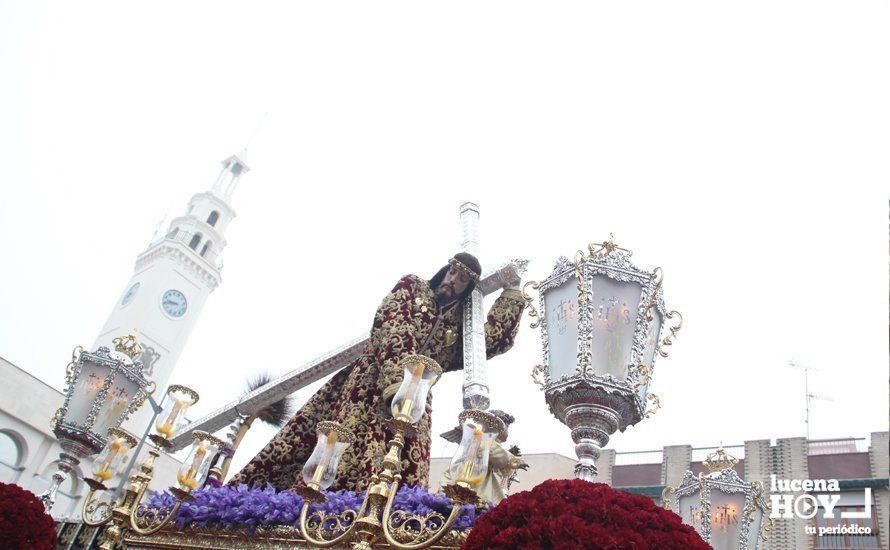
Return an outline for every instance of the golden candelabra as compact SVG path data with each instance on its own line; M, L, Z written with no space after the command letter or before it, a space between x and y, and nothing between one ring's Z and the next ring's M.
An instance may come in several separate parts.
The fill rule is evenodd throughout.
M354 436L334 422L321 422L318 429L319 441L303 472L304 484L296 484L293 490L304 498L299 524L301 535L310 546L325 548L350 543L354 550L370 550L375 542L383 538L391 547L408 550L417 550L429 547L443 539L459 516L461 507L467 504L481 505L481 501L471 483L459 477L456 482L443 487L443 492L453 505L447 517L434 511L422 517L399 510L393 511L393 504L401 482L400 468L402 451L406 440L414 431L414 425L422 413L428 390L441 374L441 369L436 362L426 357L414 355L402 360L406 375L392 402L393 417L386 422L387 429L394 434L381 464L381 471L372 476L359 510L328 514L319 510L309 513L310 505L325 501L322 489L331 484L336 471L339 454L333 445L340 444L344 446L354 443Z
M122 430L116 429L109 430L108 445L97 459L93 477L86 477L85 481L90 488L82 507L83 524L93 527L111 523L100 546L100 550L113 550L121 544L129 530L143 536L154 534L169 524L176 515L182 503L191 499L191 491L201 486L214 456L225 446L224 442L206 432L195 432L192 450L177 475L179 486L168 489L177 500L172 508L154 508L142 503L154 475L154 464L162 450L171 447L169 440L182 423L186 409L198 400L198 394L185 386L171 385L168 389L168 397L165 408L159 416L155 426L158 433L149 435L151 446L147 458L130 477L126 488L119 500L102 500L98 496L109 488L103 482L113 477L116 466L124 460L127 454L136 444L136 438Z

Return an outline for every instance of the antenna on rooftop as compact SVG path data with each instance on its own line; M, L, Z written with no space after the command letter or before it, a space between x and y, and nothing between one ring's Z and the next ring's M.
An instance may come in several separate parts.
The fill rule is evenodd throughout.
M829 397L813 393L809 391L808 377L810 371L815 371L820 370L815 367L801 364L792 359L788 364L789 367L803 372L804 374L805 386L805 407L806 411L805 415L806 433L807 440L810 441L810 413L811 403L814 401L833 401L833 399Z

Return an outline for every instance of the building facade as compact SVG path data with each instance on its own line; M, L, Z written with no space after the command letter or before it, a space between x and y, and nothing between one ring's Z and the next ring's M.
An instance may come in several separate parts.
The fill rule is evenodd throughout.
M62 405L64 398L62 393L6 360L0 357L0 378L4 383L0 385L0 482L16 484L37 494L44 492L49 486L52 476L56 471L62 449L50 428L50 420L57 409ZM80 519L83 501L89 489L82 480L85 473L89 475L92 462L83 460L62 485L58 493L51 515L58 519ZM176 474L181 462L163 452L155 464L155 480L152 487L164 488L176 485ZM118 487L125 477L119 474L106 483L111 487ZM149 455L144 447L136 460L141 461Z
M823 514L817 512L813 519L778 519L762 549L767 550L811 550L861 548L890 548L888 520L890 509L890 471L890 432L872 432L868 440L861 438L807 441L804 437L779 439L772 442L768 439L747 441L740 445L724 446L725 450L740 460L735 469L741 478L749 482L761 480L769 491L773 474L779 479L837 479L840 487L840 497L836 511L870 513L871 518L855 519L822 519ZM598 481L616 488L648 496L661 505L662 492L666 486L678 487L687 469L696 474L708 471L701 462L717 447L694 448L690 445L671 445L655 451L619 453L609 449L603 451L597 463ZM573 479L576 459L553 453L522 455L531 468L518 474L519 481L511 485L511 493L528 490L548 479ZM808 534L806 528L829 527L846 523L871 528L871 536L829 535ZM432 488L437 490L439 481L450 462L449 458L432 458L430 477Z

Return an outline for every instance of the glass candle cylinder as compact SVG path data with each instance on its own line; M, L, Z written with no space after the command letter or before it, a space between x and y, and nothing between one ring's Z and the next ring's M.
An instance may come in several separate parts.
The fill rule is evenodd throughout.
M187 409L198 401L199 397L197 393L193 390L184 386L178 385L170 385L167 391L167 396L161 413L157 417L155 426L158 433L168 439L172 438L185 421L185 413Z
M460 445L451 462L449 470L454 482L474 489L480 485L488 473L488 467L489 453L492 443L506 428L503 422L492 414L481 410L472 409L461 412L459 418L462 425L462 437Z
M337 422L323 421L318 424L318 438L315 449L305 464L302 471L302 477L305 484L317 490L326 489L332 485L336 477L340 459L344 450L355 441L355 435L341 427Z
M429 391L442 374L442 370L436 361L421 355L410 355L403 358L400 363L404 371L403 380L391 403L391 412L396 419L407 421L413 424L419 421L425 411L426 401Z
M195 431L193 445L187 458L183 463L178 472L177 479L184 490L193 490L203 485L211 465L215 457L225 445L223 441L205 432Z
M126 459L131 449L136 446L137 440L134 436L119 428L110 428L108 432L107 444L94 461L93 474L94 479L103 482L109 480L114 476L118 468Z

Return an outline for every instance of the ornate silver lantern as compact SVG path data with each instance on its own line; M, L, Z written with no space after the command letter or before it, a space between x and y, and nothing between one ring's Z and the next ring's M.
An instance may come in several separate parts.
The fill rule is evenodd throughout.
M772 519L764 521L764 517L769 515L769 505L764 495L764 486L759 480L748 484L740 478L734 468L738 460L725 452L721 447L709 455L703 463L709 470L708 474L701 473L697 476L688 470L678 488L666 487L663 494L663 503L666 508L676 511L685 523L694 527L704 540L718 550L755 550L761 548L761 542L766 540L765 533L771 529Z
M136 342L135 333L112 340L115 345L114 352L103 346L94 352L84 352L80 346L75 349L66 371L66 384L63 404L54 415L51 423L54 433L63 449L57 471L49 488L39 497L48 512L52 508L58 488L81 459L94 455L106 447L106 435L110 428L116 428L144 403L145 399L154 391L154 383L146 380L141 362L133 359L142 351L142 346Z
M668 357L667 348L681 326L682 318L678 312L665 310L661 292L662 274L660 267L648 273L631 263L632 252L616 246L611 240L598 245L590 244L587 253L578 250L573 261L565 257L559 258L552 273L542 282L527 282L523 291L535 327L540 325L543 351L543 364L534 367L532 378L543 390L551 412L570 428L579 461L575 468L576 477L592 482L596 475L595 461L615 430L622 431L654 413L660 406L658 396L648 392L656 356ZM526 291L529 286L539 290L539 305L544 316L539 315ZM666 320L674 320L675 324L669 328L670 335L659 341Z

